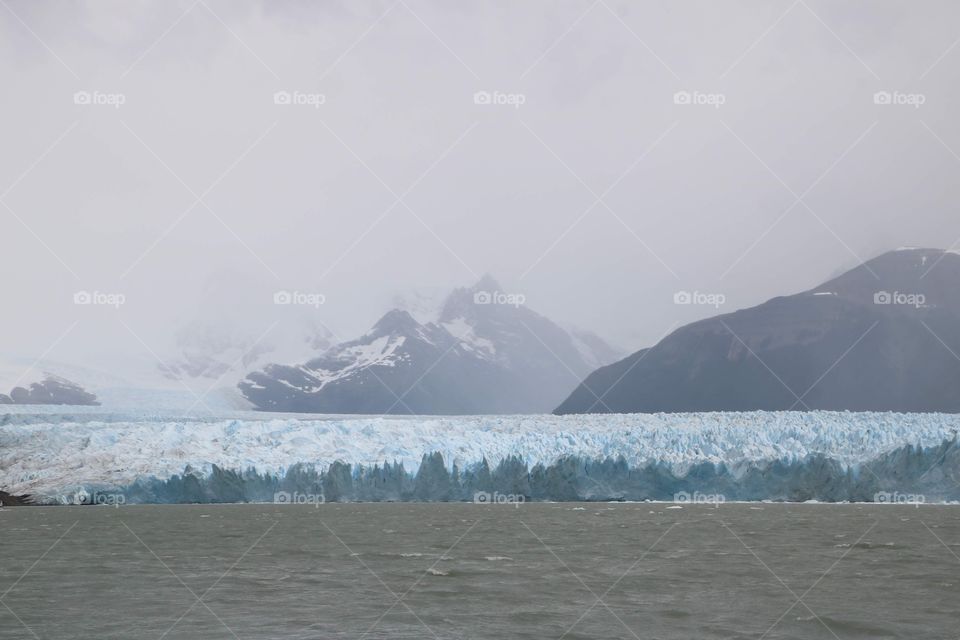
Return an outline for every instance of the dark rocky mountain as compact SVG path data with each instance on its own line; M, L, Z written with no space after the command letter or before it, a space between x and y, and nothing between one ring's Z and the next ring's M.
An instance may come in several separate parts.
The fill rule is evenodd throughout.
M474 287L457 289L446 298L434 321L420 323L407 311L396 309L387 313L361 338L332 347L319 357L300 365L273 364L248 375L238 386L245 397L261 410L333 413L435 414L528 413L550 411L594 367L593 362L605 359L614 350L597 337L583 333L577 339L551 321L524 306L522 298L505 294L494 280L486 275Z
M88 392L79 385L64 378L50 374L40 381L31 383L28 387L17 386L12 389L9 395L0 394L0 404L24 404L73 405L99 405L96 395Z
M31 496L27 495L13 495L0 490L0 508L12 506L25 506L33 504Z
M594 371L557 409L555 413L654 412L777 410L925 411L960 412L960 255L933 249L905 249L886 253L811 290L799 294L775 298L758 306L683 326L652 347L637 352L620 361Z

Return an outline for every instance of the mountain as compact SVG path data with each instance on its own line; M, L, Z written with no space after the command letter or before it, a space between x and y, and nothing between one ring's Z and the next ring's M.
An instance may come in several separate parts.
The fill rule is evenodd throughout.
M597 335L579 328L571 327L568 332L573 340L575 346L591 370L601 367L620 358L623 352L607 343Z
M526 307L522 295L505 294L497 282L486 275L472 287L457 289L447 296L431 321L420 321L404 309L394 309L385 314L365 336L332 347L321 356L300 365L273 364L250 374L238 385L243 395L261 410L330 413L432 414L525 413L550 411L598 362L610 362L613 349L597 337L582 331L576 339L561 327Z
M883 254L809 291L773 299L759 306L699 321L678 329L657 344L593 372L557 409L555 413L660 412L814 409L864 411L960 412L960 255L933 249L903 249Z
M216 385L238 397L236 384L248 374L274 362L305 360L323 352L332 345L331 334L318 319L319 306L277 303L279 299L289 298L289 292L276 290L272 283L250 278L248 274L226 270L213 275L204 283L202 295L191 316L172 333L173 342L162 350L162 361L155 364L165 380L201 389Z
M0 404L47 404L100 405L107 411L135 410L194 411L214 412L250 408L234 386L241 375L230 382L229 388L213 387L213 378L171 379L158 364L158 359L151 353L131 353L123 355L94 353L84 356L76 355L70 360L44 358L40 361L34 356L0 352ZM21 387L20 391L9 391L15 387ZM219 382L226 384L229 376ZM170 364L174 359L165 359Z
M0 393L0 405L6 404L35 405L39 404L50 405L99 405L96 395L87 391L78 384L64 378L46 372L41 379L24 386L14 386L8 395Z
M157 366L162 375L170 380L203 381L206 385L218 383L232 387L247 374L277 359L303 357L308 354L320 353L331 345L330 334L321 326L308 325L303 319L282 317L273 323L273 329L268 331L270 324L246 330L229 323L194 320L176 332L173 354Z

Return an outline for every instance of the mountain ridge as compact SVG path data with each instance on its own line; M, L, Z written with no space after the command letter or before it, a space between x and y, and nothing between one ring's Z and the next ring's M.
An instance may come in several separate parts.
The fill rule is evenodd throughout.
M362 337L335 345L316 358L299 365L272 364L250 374L237 385L244 397L261 410L335 413L386 413L449 414L549 412L593 367L581 354L591 346L578 348L573 337L559 325L526 307L523 295L504 293L495 279L487 273L472 286L456 288L449 293L431 321L421 322L405 309L388 310ZM598 349L592 358L602 361L616 351L599 338L585 333Z
M903 249L883 254L817 286L797 294L775 297L757 306L700 320L679 328L655 345L593 372L554 412L558 413L789 410L792 409L960 412L960 360L953 354L960 353L960 296L955 283L960 282L960 255L936 249Z

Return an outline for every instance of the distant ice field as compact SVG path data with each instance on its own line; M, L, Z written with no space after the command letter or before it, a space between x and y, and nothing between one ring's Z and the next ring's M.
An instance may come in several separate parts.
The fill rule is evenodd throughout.
M415 472L424 453L441 452L447 464L465 466L487 459L492 465L512 454L530 464L549 464L566 455L595 459L623 457L632 467L658 462L680 471L698 462L737 464L766 460L797 460L818 452L851 467L908 444L933 446L955 437L960 427L960 416L944 414L852 413L840 412L755 412L739 413L550 415L437 417L313 416L238 412L216 417L182 417L172 414L109 413L98 407L12 407L0 417L0 488L13 493L55 494L79 485L125 486L141 478L167 478L189 467L206 473L215 465L227 469L281 472L298 462L324 467L336 461L371 466L385 461L402 462L407 469Z

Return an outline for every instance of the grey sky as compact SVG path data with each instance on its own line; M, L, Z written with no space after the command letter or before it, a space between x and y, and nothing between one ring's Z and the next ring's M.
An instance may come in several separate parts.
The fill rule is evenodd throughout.
M351 338L373 324L396 292L466 285L486 271L552 319L588 328L630 351L651 344L672 326L714 313L714 308L673 305L676 290L724 293L727 311L815 285L841 268L901 245L950 247L960 236L959 128L960 6L950 2L531 2L223 2L44 2L0 1L1 140L0 189L6 308L0 323L5 351L53 357L70 360L98 350L123 355L164 352L177 327L212 309L256 334L286 309L272 305L273 290L321 292L327 299L316 315L340 337ZM76 290L124 293L120 310L72 303ZM521 106L474 104L478 90L523 95ZM321 106L274 104L276 91L324 95ZM875 91L922 95L922 106L874 104ZM722 95L722 106L674 104L677 91ZM123 95L123 105L74 104L77 91ZM218 292L202 303L212 281Z

